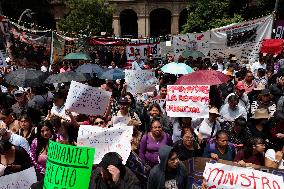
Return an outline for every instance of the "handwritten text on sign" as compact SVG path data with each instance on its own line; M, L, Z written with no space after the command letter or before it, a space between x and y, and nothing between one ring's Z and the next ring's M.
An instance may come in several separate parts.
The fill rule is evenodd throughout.
M213 164L211 163L207 163L203 175L208 183L208 187L211 188L235 189L244 188L253 189L264 188L277 189L281 189L281 185L283 188L283 179L282 177L256 170L252 169L233 166L217 163Z
M82 114L93 115L102 115L104 114L108 104L111 94L111 93L98 88L92 87L78 82L72 81L70 87L65 105L67 110L68 109L71 111Z
M34 167L32 167L23 171L5 176L0 177L0 189L26 189L30 188L31 185L37 181L36 173Z
M104 155L109 152L117 152L122 157L123 161L124 165L125 164L130 154L131 150L131 143L130 143L132 138L133 128L132 126L126 126L128 125L114 127L110 128L102 128L94 126L85 125L81 125L79 129L77 143L78 146L84 146L95 147L96 149L96 154L94 160L94 164L99 164L101 161Z
M127 84L127 92L133 93L131 94L138 93L153 92L155 89L155 84L157 84L157 81L153 72L146 70L125 70L125 80Z
M167 115L170 117L189 117L204 118L208 118L209 114L209 94L210 86L206 85L168 85L167 88L167 98L166 107Z
M48 158L46 166L46 171L44 181L44 188L47 189L63 188L74 189L89 189L89 183L91 174L92 166L95 150L94 148L79 147L57 143L50 140L49 143L48 154Z
M130 44L126 46L126 50L127 60L128 62L132 62L135 61L135 57L138 55L141 56L141 59L146 59L150 53L151 55L152 53L153 58L160 58L161 56L161 51L160 44L158 43L155 43L151 44Z

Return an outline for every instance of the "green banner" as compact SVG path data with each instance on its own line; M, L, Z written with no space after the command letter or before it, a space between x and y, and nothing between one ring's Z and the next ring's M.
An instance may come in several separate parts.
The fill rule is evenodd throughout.
M44 189L88 189L91 173L95 151L95 149L86 147L80 147L62 144L54 142L50 140L48 150L48 157L46 165L46 170L44 180Z

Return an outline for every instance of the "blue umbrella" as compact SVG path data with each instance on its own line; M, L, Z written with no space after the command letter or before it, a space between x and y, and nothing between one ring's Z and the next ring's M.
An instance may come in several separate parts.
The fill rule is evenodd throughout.
M96 76L98 76L98 78L103 79L112 80L123 79L125 78L125 74L124 70L117 68L113 68L115 69L105 69L100 73Z
M86 53L82 52L78 52L76 53L71 53L67 54L64 58L64 60L92 60L90 56Z
M194 72L194 70L189 66L184 63L179 63L171 62L173 63L169 63L165 65L161 68L161 71L165 73L176 74L188 74Z
M86 64L81 65L76 69L76 73L77 72L88 74L91 74L103 72L101 71L103 70L99 65L95 64L88 63Z

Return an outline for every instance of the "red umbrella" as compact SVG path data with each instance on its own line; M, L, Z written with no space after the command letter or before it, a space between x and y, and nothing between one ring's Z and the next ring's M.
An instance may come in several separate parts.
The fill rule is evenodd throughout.
M178 79L175 84L176 85L216 85L220 84L225 83L231 78L221 72L213 70L201 70L183 76Z

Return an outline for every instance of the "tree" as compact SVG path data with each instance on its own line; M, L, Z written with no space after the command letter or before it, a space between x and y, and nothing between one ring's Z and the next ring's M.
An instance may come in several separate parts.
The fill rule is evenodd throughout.
M196 0L193 2L189 3L188 7L189 13L187 23L183 27L183 31L182 33L206 31L211 29L220 27L245 20L252 19L259 16L266 15L273 10L274 1L268 0L256 0L256 5L255 3L252 7L248 0L209 0L211 1L205 0Z
M65 0L65 3L69 12L64 19L60 20L59 25L60 30L67 32L72 32L89 35L97 35L101 32L105 32L112 33L111 28L112 12L112 8L106 4L106 0Z

